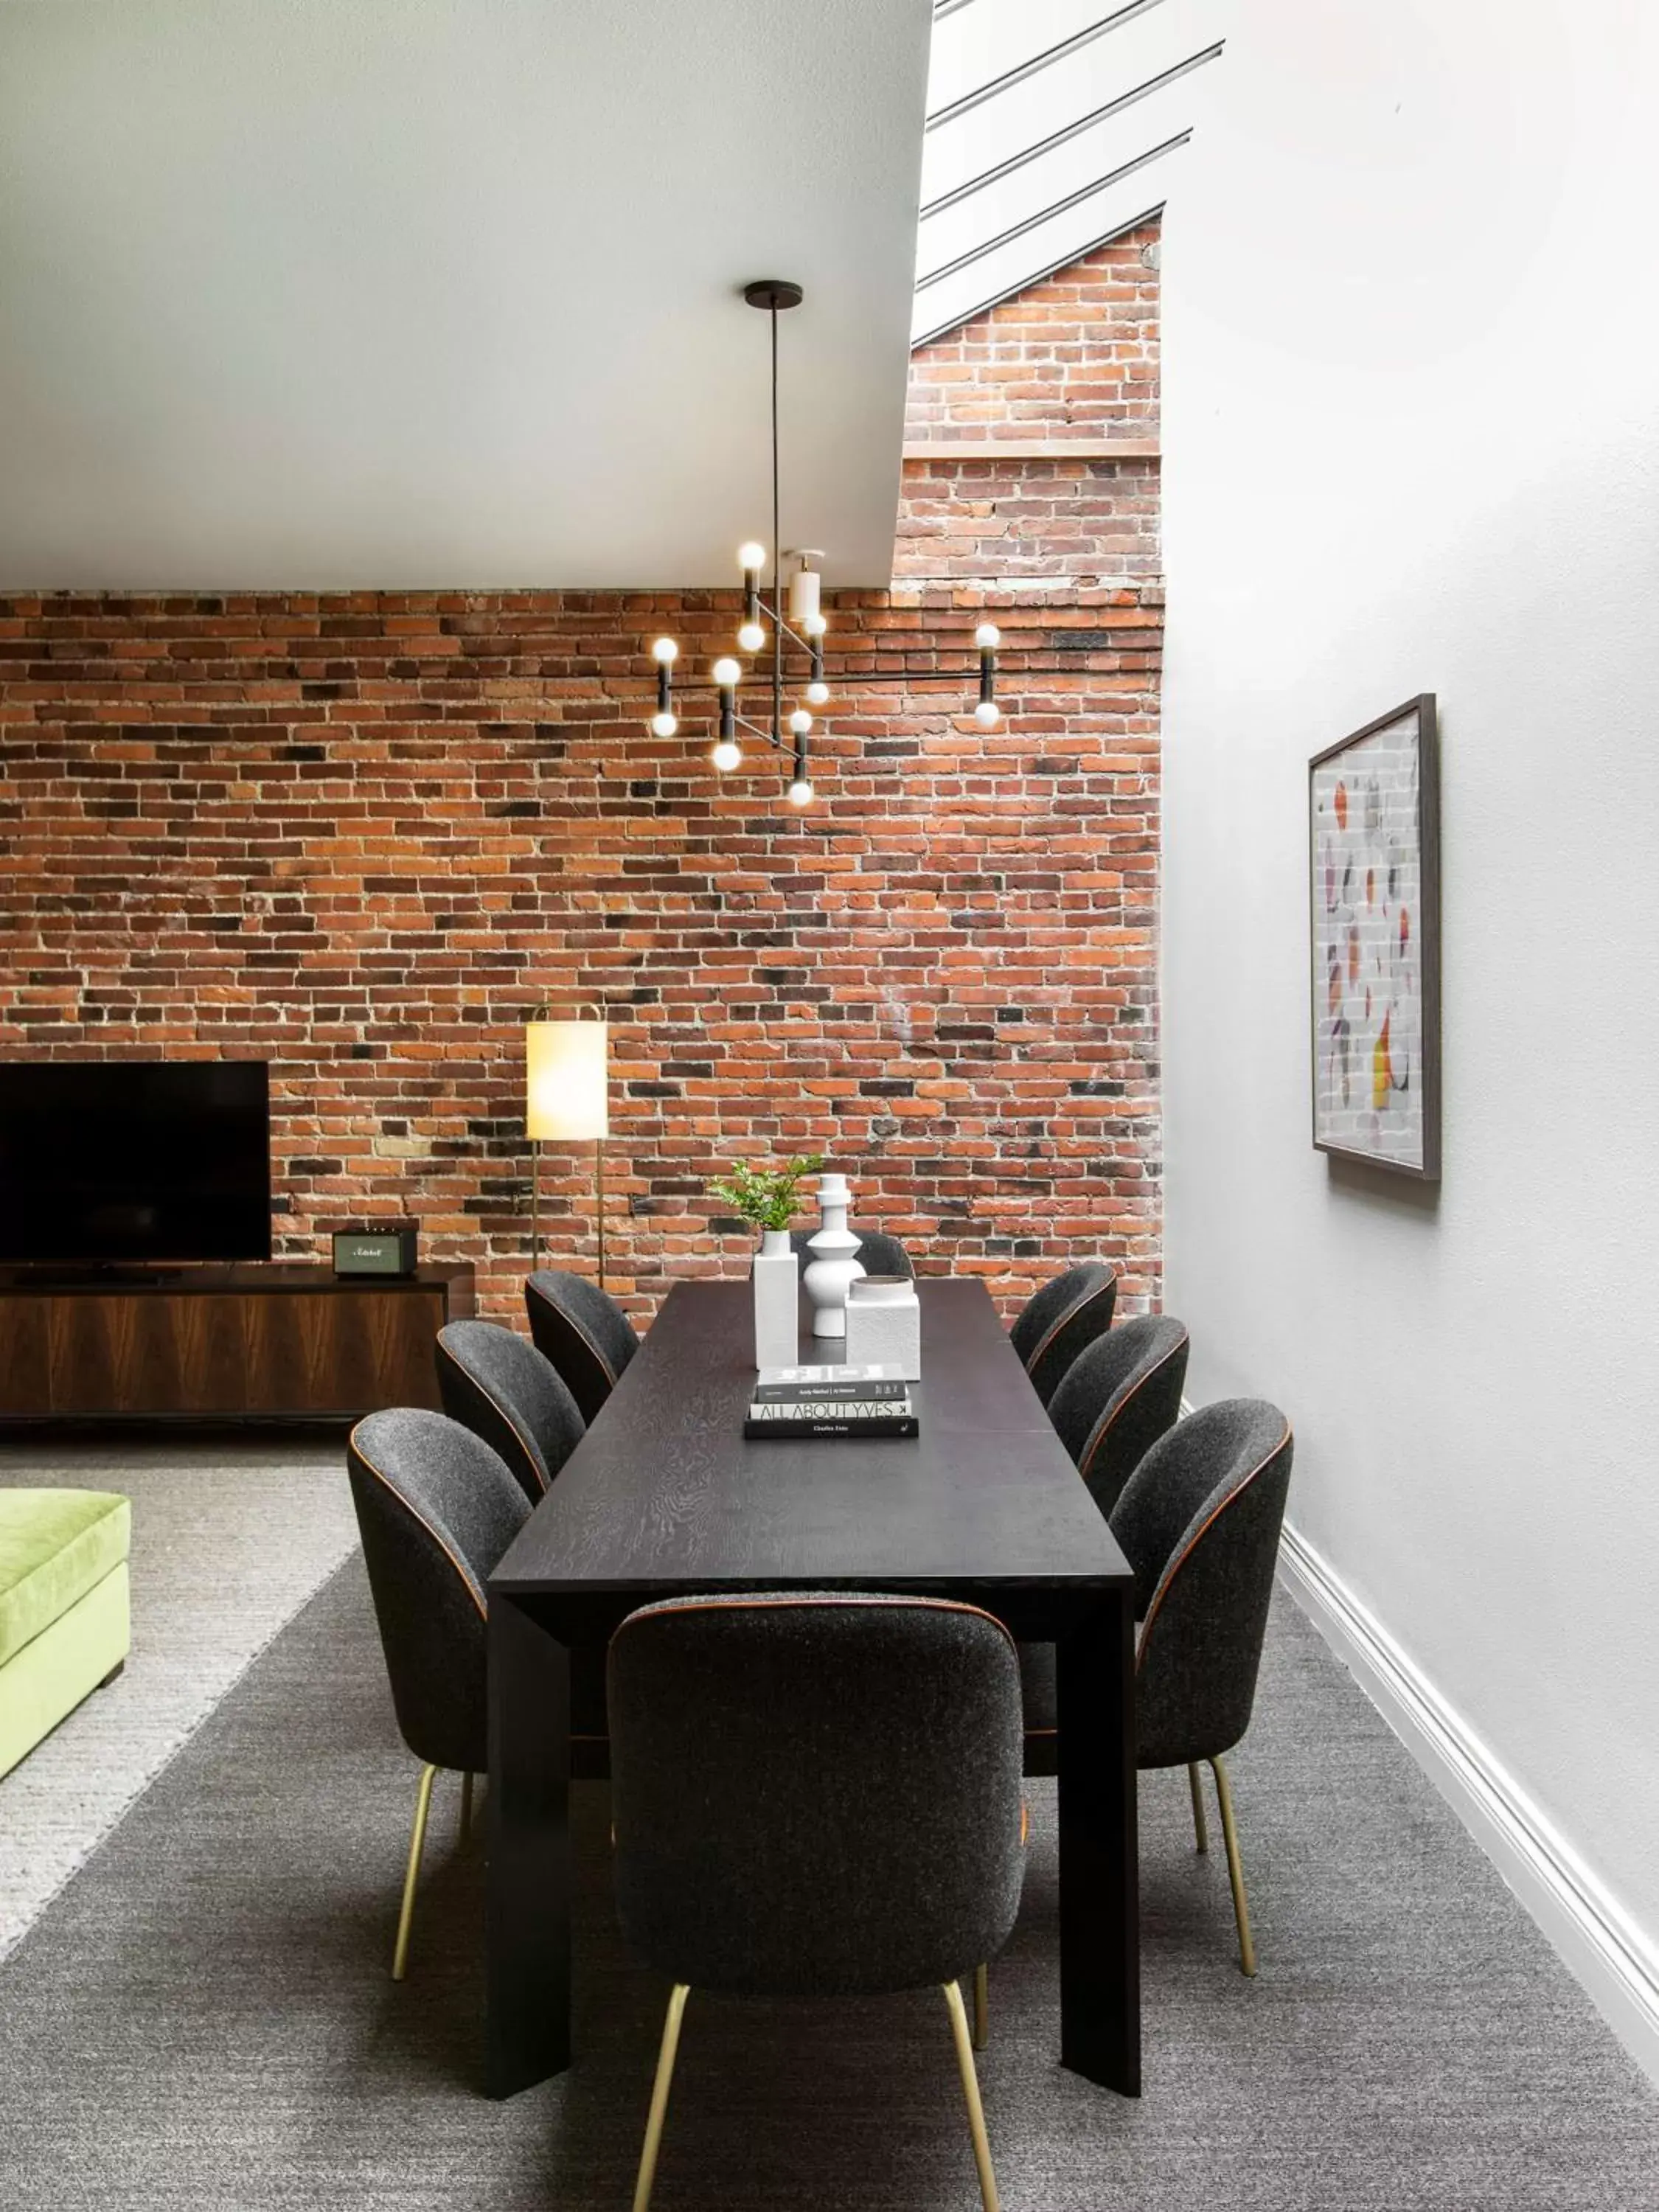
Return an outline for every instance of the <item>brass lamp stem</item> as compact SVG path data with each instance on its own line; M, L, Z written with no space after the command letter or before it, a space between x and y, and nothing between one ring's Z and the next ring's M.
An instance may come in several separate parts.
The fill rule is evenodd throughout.
M598 1247L598 1285L602 1291L605 1285L605 1237L604 1175L605 1140L596 1139L596 1210Z

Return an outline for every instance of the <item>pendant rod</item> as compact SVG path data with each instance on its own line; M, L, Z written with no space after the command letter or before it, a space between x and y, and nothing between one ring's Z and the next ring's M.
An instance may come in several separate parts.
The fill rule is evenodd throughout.
M787 623L782 621L773 606L762 597L757 601L758 610L776 623L787 639L808 654L814 649L811 641L796 633Z
M781 571L779 419L778 308L775 298L769 311L771 395L772 535L774 556L774 599L780 611L781 607ZM782 732L783 659L783 626L775 614L774 623L773 719L774 741L781 744Z

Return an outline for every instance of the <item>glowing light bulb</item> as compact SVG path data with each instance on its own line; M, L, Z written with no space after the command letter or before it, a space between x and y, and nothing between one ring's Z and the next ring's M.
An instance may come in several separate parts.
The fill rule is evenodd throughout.
M764 567L766 556L764 546L755 541L747 541L738 548L738 560L740 568L748 573L757 573Z
M988 729L996 726L1000 718L1000 711L996 702L990 701L981 701L974 708L974 719L980 726Z
M737 632L737 641L742 650L751 654L758 653L765 643L765 632L759 622L744 622Z
M805 778L797 777L789 785L787 794L790 803L799 809L811 805L815 795L812 783Z
M805 689L805 696L812 706L822 707L828 702L830 696L830 688L826 681L819 679L809 683Z
M671 711L658 711L651 717L650 728L653 734L660 738L672 738L679 728L678 716Z
M805 736L812 728L812 716L804 709L799 708L791 713L789 719L789 727L792 732L798 737Z
M741 680L743 672L739 664L734 658L724 657L715 662L712 670L713 680L721 689L734 689Z
M727 739L718 742L712 750L710 757L714 765L723 773L735 769L739 765L742 758L741 749L735 741Z
M981 650L994 650L1000 642L1000 632L996 625L987 623L979 625L975 632L974 641L975 647Z
M664 636L656 640L652 648L653 658L658 662L665 665L672 663L678 658L679 649L676 641L671 637Z
M821 614L816 612L802 617L802 633L809 638L823 636L828 627L827 618Z

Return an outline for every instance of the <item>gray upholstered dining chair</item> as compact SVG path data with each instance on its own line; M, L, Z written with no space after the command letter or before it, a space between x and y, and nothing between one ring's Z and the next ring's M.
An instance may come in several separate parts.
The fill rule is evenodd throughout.
M1073 1363L1054 1393L1048 1409L1051 1422L1103 1514L1109 1516L1123 1488L1147 1449L1178 1421L1190 1343L1184 1324L1168 1316L1133 1318L1097 1338Z
M848 1224L861 1242L854 1255L867 1273L914 1277L915 1268L901 1240L880 1230L865 1229L854 1223ZM803 1271L816 1255L810 1249L810 1241L814 1231L791 1231L790 1243Z
M1268 1613L1292 1455L1292 1437L1284 1413L1265 1401L1237 1398L1212 1404L1188 1416L1153 1445L1129 1479L1109 1519L1112 1530L1134 1571L1144 1616L1136 1660L1137 1764L1144 1769L1187 1765L1198 1850L1208 1850L1200 1764L1211 1765L1221 1815L1243 1973L1255 1974L1255 1954L1224 1758L1248 1729ZM1021 1645L1029 1772L1052 1771L1055 1722L1054 1648Z
M532 1341L567 1384L585 1423L591 1424L640 1346L640 1340L627 1316L601 1287L586 1279L563 1271L544 1269L529 1275L524 1288Z
M533 1503L545 1493L584 1432L585 1424L571 1393L545 1356L509 1328L485 1321L468 1320L448 1323L439 1331L434 1352L444 1411L484 1440L507 1466Z
M434 1782L440 1769L463 1774L462 1832L470 1830L472 1777L487 1765L485 1581L531 1512L526 1492L494 1451L470 1430L442 1414L421 1409L391 1409L368 1415L352 1430L346 1453L350 1486L400 1734L422 1767L393 1954L392 1978L401 1980L406 1971L413 1909Z
M609 1664L615 1867L620 1922L632 1948L672 1983L634 2203L636 2212L648 2207L686 1998L693 1986L744 1996L871 1996L937 1984L945 1996L986 2212L998 2201L958 1977L1000 1949L1015 1922L1023 1876L1019 1671L1002 1626L968 1604L845 1593L787 1592L666 1600L631 1613L612 1638Z
M1117 1286L1117 1273L1105 1262L1089 1261L1068 1270L1036 1291L1012 1324L1009 1336L1042 1402L1047 1407L1063 1376L1083 1351L1110 1328Z

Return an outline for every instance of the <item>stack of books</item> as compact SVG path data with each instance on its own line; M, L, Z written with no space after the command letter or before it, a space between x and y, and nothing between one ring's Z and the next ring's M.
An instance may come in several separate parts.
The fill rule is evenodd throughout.
M762 1367L744 1425L744 1438L798 1439L813 1437L908 1438L920 1433L916 1409L901 1368L895 1365L842 1365Z

